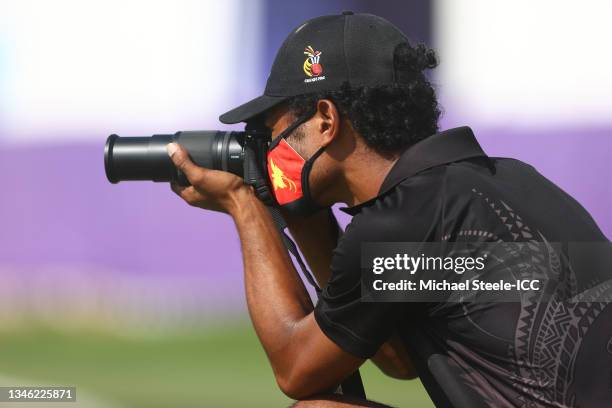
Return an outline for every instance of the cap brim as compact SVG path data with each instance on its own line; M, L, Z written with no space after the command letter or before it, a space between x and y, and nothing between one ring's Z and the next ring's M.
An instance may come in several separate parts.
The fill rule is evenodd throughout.
M225 124L233 124L246 121L260 114L286 100L288 97L262 95L231 110L219 116L220 121Z

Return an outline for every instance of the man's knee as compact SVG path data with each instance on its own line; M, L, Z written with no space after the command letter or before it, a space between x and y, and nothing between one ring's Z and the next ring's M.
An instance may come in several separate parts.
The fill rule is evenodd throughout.
M290 408L336 408L349 408L353 407L366 408L391 408L389 406L372 401L338 394L331 394L329 395L325 395L317 396L295 402Z

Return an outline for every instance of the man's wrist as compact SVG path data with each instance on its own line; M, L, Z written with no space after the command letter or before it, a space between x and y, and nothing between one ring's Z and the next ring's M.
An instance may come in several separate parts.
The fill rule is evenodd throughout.
M259 200L256 196L252 186L246 184L230 193L228 203L226 207L227 211L229 215L236 219L240 218L245 212L247 208L252 207L253 204L259 201Z

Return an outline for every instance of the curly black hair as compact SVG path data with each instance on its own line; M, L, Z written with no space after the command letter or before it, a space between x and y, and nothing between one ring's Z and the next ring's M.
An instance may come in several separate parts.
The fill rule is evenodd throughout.
M412 145L438 131L438 120L441 113L434 89L423 73L425 69L435 68L439 63L435 51L422 44L413 47L407 43L401 43L394 51L395 83L389 85L352 87L346 82L339 90L300 95L289 100L288 105L291 112L297 117L311 110L319 99L329 99L333 101L342 116L348 117L354 128L365 141L367 145L382 155L396 155Z

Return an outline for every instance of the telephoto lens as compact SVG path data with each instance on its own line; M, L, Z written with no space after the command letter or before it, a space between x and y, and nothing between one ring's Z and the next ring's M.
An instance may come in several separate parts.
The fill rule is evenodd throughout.
M104 153L104 161L106 176L111 183L130 180L148 180L158 182L175 182L185 185L189 184L185 177L176 168L167 153L166 148L167 143L175 142L184 147L195 164L206 168L227 171L242 177L244 172L243 165L245 132L211 131L180 131L174 134L154 135L150 137L120 137L114 134L107 138Z

